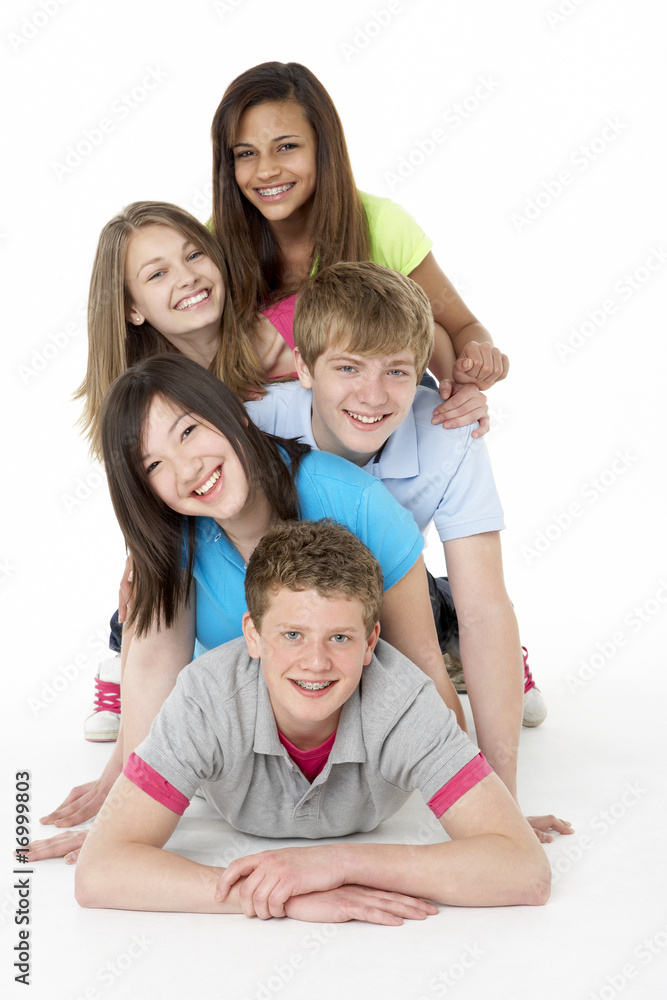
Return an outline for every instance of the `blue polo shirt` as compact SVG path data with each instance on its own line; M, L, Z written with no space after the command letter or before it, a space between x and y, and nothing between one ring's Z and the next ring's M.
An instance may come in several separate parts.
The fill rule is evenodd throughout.
M442 542L504 528L503 514L484 441L471 437L477 424L448 430L431 423L433 411L440 400L439 394L425 387L418 387L413 406L403 422L387 440L379 455L367 463L365 470L381 481L401 505L412 514L420 530L424 532L432 519ZM270 387L264 398L245 404L252 421L263 430L286 438L299 437L313 448L317 448L312 432L311 414L312 392L295 382Z
M368 547L381 565L386 591L402 578L418 559L423 547L423 539L413 517L391 495L379 481L339 456L313 450L302 458L296 480L302 519L315 521L330 518L346 527ZM245 565L241 556L214 519L207 517L196 517L194 577L196 584L196 655L240 636L242 616L247 609L244 589Z

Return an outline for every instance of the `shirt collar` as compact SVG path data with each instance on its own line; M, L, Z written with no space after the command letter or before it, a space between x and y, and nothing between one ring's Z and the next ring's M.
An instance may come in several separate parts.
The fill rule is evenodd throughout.
M334 744L329 757L329 763L357 762L366 762L366 752L362 732L360 691L358 686L342 708ZM267 687L259 665L257 688L257 708L253 749L255 753L284 757L288 756L287 751L280 741Z
M376 465L379 479L408 479L419 475L419 465L417 432L414 412L411 408L403 421L387 440L379 455L370 460L364 468L370 472Z

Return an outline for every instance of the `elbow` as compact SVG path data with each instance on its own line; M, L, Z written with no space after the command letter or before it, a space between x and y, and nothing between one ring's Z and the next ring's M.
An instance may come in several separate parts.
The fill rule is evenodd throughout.
M74 892L76 901L80 906L88 908L95 906L92 895L89 876L86 870L81 868L77 865L75 872L75 879Z
M88 908L99 908L107 905L101 897L99 879L95 877L95 866L88 863L79 861L76 866L74 892L76 901L81 907Z
M546 904L550 897L551 889L551 867L545 853L541 850L542 857L533 865L529 874L525 888L526 896L524 903L528 905L539 906Z

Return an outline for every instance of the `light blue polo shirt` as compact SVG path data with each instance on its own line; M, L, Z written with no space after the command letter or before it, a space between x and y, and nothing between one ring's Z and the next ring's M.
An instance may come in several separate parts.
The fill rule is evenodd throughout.
M419 386L412 408L403 422L387 440L380 454L366 464L365 470L381 481L401 505L412 514L423 533L433 519L442 542L504 528L503 512L484 442L471 436L478 424L447 430L430 422L440 398L433 390ZM298 437L313 448L317 448L312 432L311 413L312 392L296 382L271 386L264 398L245 404L252 421L263 430L285 438Z
M380 564L384 578L384 587L387 591L404 576L417 560L423 548L423 539L411 514L400 505L380 482L348 461L326 452L312 451L302 457L296 480L302 519L315 521L330 518L346 527L368 547ZM244 589L245 565L241 556L214 519L207 517L196 517L194 577L196 584L196 655L240 636L242 616L247 609Z

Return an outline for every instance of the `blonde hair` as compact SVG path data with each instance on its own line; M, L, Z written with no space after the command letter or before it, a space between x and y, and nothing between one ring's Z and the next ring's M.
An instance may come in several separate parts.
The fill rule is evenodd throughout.
M318 357L331 346L339 346L353 353L368 357L386 355L399 350L414 350L417 381L423 376L434 347L433 318L429 300L421 287L408 277L369 261L359 262L340 262L319 271L311 278L296 303L293 328L295 345L311 372Z
M140 200L129 205L106 224L100 235L91 277L88 307L88 327L89 349L86 375L73 398L85 400L80 423L90 444L91 452L97 459L101 457L100 417L103 399L111 383L130 366L147 357L167 351L179 353L163 335L147 321L137 327L126 319L131 302L125 280L125 262L131 235L145 226L162 225L171 227L191 241L215 263L228 287L228 270L222 251L212 234L193 216L173 204ZM248 328L239 322L227 295L221 321L220 344L209 369L242 398L262 391L264 373L259 363Z
M260 541L251 556L246 569L245 590L248 610L258 632L273 595L283 588L296 592L314 589L320 596L330 598L342 597L360 602L367 637L379 619L383 596L383 575L378 561L364 544L345 527L329 519L317 521L286 521L272 528Z

